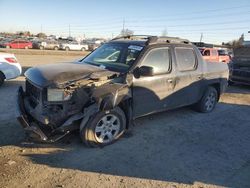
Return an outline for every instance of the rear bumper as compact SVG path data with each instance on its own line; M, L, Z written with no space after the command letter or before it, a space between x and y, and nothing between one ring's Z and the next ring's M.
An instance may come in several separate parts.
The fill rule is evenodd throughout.
M12 64L4 62L1 62L0 67L1 71L4 73L6 80L14 79L15 78L21 75L22 71L21 65L18 63L14 63Z

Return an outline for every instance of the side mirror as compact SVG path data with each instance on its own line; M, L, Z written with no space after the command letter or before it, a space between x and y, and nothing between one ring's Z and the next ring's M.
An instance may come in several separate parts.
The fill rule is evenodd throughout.
M154 67L147 66L143 66L139 68L139 74L142 76L153 76L153 71L154 73L153 68Z
M153 67L145 66L141 66L143 67L137 67L133 72L135 78L139 78L141 76L153 76Z

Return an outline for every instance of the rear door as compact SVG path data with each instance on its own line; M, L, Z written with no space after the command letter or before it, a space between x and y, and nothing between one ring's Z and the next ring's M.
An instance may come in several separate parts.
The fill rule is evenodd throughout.
M185 47L175 47L175 59L177 67L177 79L176 83L175 90L174 89L175 96L173 100L175 100L176 107L184 106L192 104L196 102L200 99L202 91L202 80L203 76L202 71L202 64L198 63L198 58L196 54L196 52L192 46L189 46Z
M168 97L173 93L175 84L175 76L174 71L172 67L172 60L170 50L171 50L169 46L164 47L159 47L148 50L145 54L141 61L139 67L144 66L149 66L154 68L154 76L142 76L139 78L133 78L133 84L132 88L133 98L133 107L134 117L136 117L155 112L162 110L167 107L169 102Z
M72 42L71 46L72 44L72 49L76 50L80 50L80 44L79 46L78 42L74 42L76 41Z

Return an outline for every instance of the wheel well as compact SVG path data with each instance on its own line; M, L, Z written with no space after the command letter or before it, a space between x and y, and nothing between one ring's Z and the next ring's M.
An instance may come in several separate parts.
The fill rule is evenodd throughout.
M218 101L220 97L221 92L220 94L220 83L216 83L214 84L208 85L214 87L216 89L218 96Z
M124 113L126 118L126 129L130 129L129 128L131 124L132 118L132 112L131 99L128 99L119 103L118 107L120 107Z
M4 76L3 77L5 80L6 78L5 74L1 71L0 72L0 76Z

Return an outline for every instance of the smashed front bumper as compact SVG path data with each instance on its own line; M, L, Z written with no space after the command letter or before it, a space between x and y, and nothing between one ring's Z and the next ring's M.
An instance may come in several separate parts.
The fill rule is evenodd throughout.
M22 87L20 86L18 90L17 99L17 119L24 129L26 131L34 138L38 138L38 140L45 142L54 142L60 139L69 133L69 131L62 132L62 134L57 134L57 135L45 133L38 125L26 111L24 102L25 94Z

